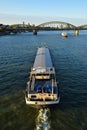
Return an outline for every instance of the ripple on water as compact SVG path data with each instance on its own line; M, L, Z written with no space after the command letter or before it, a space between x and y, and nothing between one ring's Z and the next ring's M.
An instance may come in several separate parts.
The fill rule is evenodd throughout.
M49 119L50 115L50 109L48 108L43 108L39 110L38 115L36 119L36 129L34 130L50 130L51 128L51 124L49 123L51 123Z
M35 36L30 33L24 33L16 35L10 36L4 36L0 37L0 129L3 130L24 130L31 129L29 130L39 129L43 129L48 130L46 129L58 130L56 129L63 130L86 130L87 128L87 42L87 38L86 34L82 33L78 37L74 37L73 32L74 31L70 31L70 33L69 37L65 39L61 37L60 32L56 31L58 32L38 32L38 36ZM60 89L60 98L61 96L60 104L55 108L44 110L39 110L39 113L37 109L31 108L25 104L25 102L23 90L25 90L29 75L29 72L33 63L35 56L37 47L44 43L49 47L51 52L54 65L56 69L57 79L59 83Z

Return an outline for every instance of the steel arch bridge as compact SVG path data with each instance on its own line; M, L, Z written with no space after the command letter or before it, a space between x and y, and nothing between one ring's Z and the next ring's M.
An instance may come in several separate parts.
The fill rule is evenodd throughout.
M75 29L77 27L74 25L66 22L56 21L49 21L51 22L46 22L38 25L37 27L40 28L50 28L53 29L51 28L58 29Z
M85 25L78 26L79 29L87 29L87 24Z

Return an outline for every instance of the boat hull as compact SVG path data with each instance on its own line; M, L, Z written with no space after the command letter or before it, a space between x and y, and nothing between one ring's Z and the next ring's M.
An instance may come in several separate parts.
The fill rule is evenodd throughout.
M42 106L42 107L51 106L58 104L60 100L59 93L59 87L57 83L56 78L55 69L52 62L49 49L47 48L49 47L42 46L38 48L35 60L32 68L30 74L29 81L27 83L25 98L26 104L30 105L31 106L39 107Z
M48 107L59 104L60 101L60 97L58 97L58 100L54 101L30 101L29 98L28 99L25 95L25 100L27 105L29 105L33 107Z
M62 37L68 37L67 33L65 32L63 32L61 33Z

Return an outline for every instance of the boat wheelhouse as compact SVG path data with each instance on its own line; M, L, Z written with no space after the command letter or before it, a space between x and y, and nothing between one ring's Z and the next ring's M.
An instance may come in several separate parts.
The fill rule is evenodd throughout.
M36 106L35 105L43 106L55 104L58 104L60 99L59 94L59 87L56 80L55 69L53 66L51 58L49 49L48 48L48 47L43 46L38 48L36 56L33 67L31 69L29 81L27 83L26 94L25 96L26 104L32 105Z

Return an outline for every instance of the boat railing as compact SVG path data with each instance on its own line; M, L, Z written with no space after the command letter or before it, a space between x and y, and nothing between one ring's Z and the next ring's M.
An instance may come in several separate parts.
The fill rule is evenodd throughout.
M35 77L33 75L32 79L31 90L34 90L35 81Z

